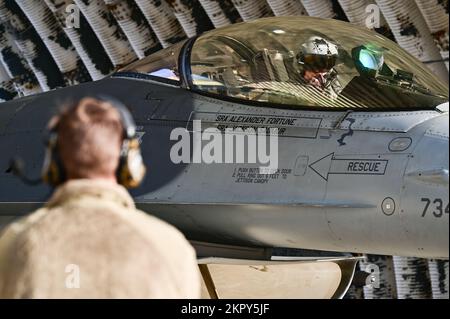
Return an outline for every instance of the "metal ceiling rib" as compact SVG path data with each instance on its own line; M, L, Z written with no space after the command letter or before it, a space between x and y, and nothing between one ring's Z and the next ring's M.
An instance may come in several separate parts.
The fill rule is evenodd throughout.
M45 2L54 15L60 27L66 34L72 43L93 80L97 80L102 78L113 70L113 65L102 45L96 36L86 19L80 13L80 23L79 28L71 27L67 22L68 15L66 9L69 6L73 4L72 0L45 0Z
M213 24L208 17L200 3L197 1L171 0L167 1L167 2L182 27L184 31L188 37L192 37L203 32L214 28Z
M300 15L307 15L307 13L304 7L300 1L298 0L267 0L267 1L275 16L279 16Z
M158 0L135 0L137 4L143 13L150 25L153 29L162 46L167 47L180 41L186 38L186 35L168 4L166 2Z
M104 0L105 3L110 11L125 34L138 58L140 59L162 48L156 36L146 20L144 16L137 6L135 2L131 0Z
M440 51L442 58L447 59L449 58L449 28L448 5L448 0L445 6L446 1L434 0L415 0L427 24L437 46ZM448 71L449 68L449 64L447 60L446 65Z
M137 57L123 32L120 28L117 22L107 8L105 3L101 0L74 0L74 2L80 10L92 28L105 50L114 66L115 67L119 67L129 63L138 58Z
M199 2L202 6L215 27L216 28L222 27L233 23L242 22L242 19L234 6L230 0L219 1L213 0L199 0Z
M35 75L41 87L42 91L47 91L55 88L64 86L65 84L60 71L55 63L48 50L43 43L41 39L32 26L29 21L15 1L0 0L0 19L3 23L5 28L11 36L18 50Z
M3 97L2 100L8 100L20 96L25 96L41 92L40 86L34 74L30 68L26 60L23 58L13 40L11 40L11 36L6 32L4 25L0 25L0 64L7 74L8 81L12 81L12 87L16 94L12 93ZM6 88L7 84L5 84L6 90L10 90L10 88Z
M335 18L336 14L333 10L333 6L331 1L327 0L301 0L301 1L309 16L313 16L323 18Z
M265 17L273 16L273 13L266 1L254 0L231 0L237 10L244 21L249 21Z

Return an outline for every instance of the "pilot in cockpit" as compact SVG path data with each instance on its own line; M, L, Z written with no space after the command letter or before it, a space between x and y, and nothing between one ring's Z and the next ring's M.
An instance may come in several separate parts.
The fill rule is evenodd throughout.
M319 36L313 36L301 45L297 55L297 59L299 78L299 83L305 83L327 93L329 97L334 98L339 95L343 88L339 81L337 72L335 69L336 64L339 54L337 45Z

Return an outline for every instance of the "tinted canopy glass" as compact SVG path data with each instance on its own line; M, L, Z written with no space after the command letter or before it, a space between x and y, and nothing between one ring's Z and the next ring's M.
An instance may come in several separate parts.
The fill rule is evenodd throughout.
M183 41L172 46L159 51L133 63L119 70L119 72L129 72L146 75L158 80L163 80L179 84L180 80L179 68L178 64L180 52L183 46L186 41Z
M431 109L448 100L448 88L421 63L393 42L372 31L339 21L307 17L283 17L263 19L243 24L237 24L209 32L199 37L193 45L190 59L191 71L191 86L196 90L220 96L264 103L268 106L285 106L301 108L354 109L369 110L392 109Z

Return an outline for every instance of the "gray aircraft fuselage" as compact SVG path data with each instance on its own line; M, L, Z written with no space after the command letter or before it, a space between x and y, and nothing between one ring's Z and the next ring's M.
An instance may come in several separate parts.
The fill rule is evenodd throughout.
M249 246L301 248L319 250L395 255L448 258L449 249L448 178L448 103L438 110L383 112L354 112L291 110L239 104L204 96L170 84L118 74L99 81L61 89L0 104L0 217L3 224L44 204L53 191L45 185L27 186L10 172L9 159L20 155L26 162L28 176L39 176L44 156L42 133L49 119L67 98L102 93L117 97L129 107L135 119L141 139L141 146L148 173L142 185L131 192L139 208L173 224L185 233L189 239L207 242ZM252 117L261 123L277 123L270 125L279 129L279 169L271 174L259 174L258 164L244 163L172 163L169 153L176 141L169 138L173 129L180 127L189 129L194 118L211 127L242 125Z

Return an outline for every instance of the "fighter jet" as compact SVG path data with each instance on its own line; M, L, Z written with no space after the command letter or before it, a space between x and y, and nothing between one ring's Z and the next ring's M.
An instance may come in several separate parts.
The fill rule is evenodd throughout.
M445 258L449 257L449 163L449 119L448 88L420 62L391 41L372 31L343 22L309 17L274 17L236 24L210 31L162 50L129 65L101 80L18 99L0 105L0 213L4 224L44 204L53 190L43 184L36 186L26 185L14 175L10 159L18 156L26 161L25 174L31 178L40 176L44 153L41 136L49 119L65 101L87 95L105 94L118 99L128 106L134 117L148 174L142 185L132 191L137 207L178 227L208 257L251 259L265 259L264 250L275 247L302 249L310 259L320 260L322 256L353 256L357 253ZM243 143L226 144L230 142L243 137Z

